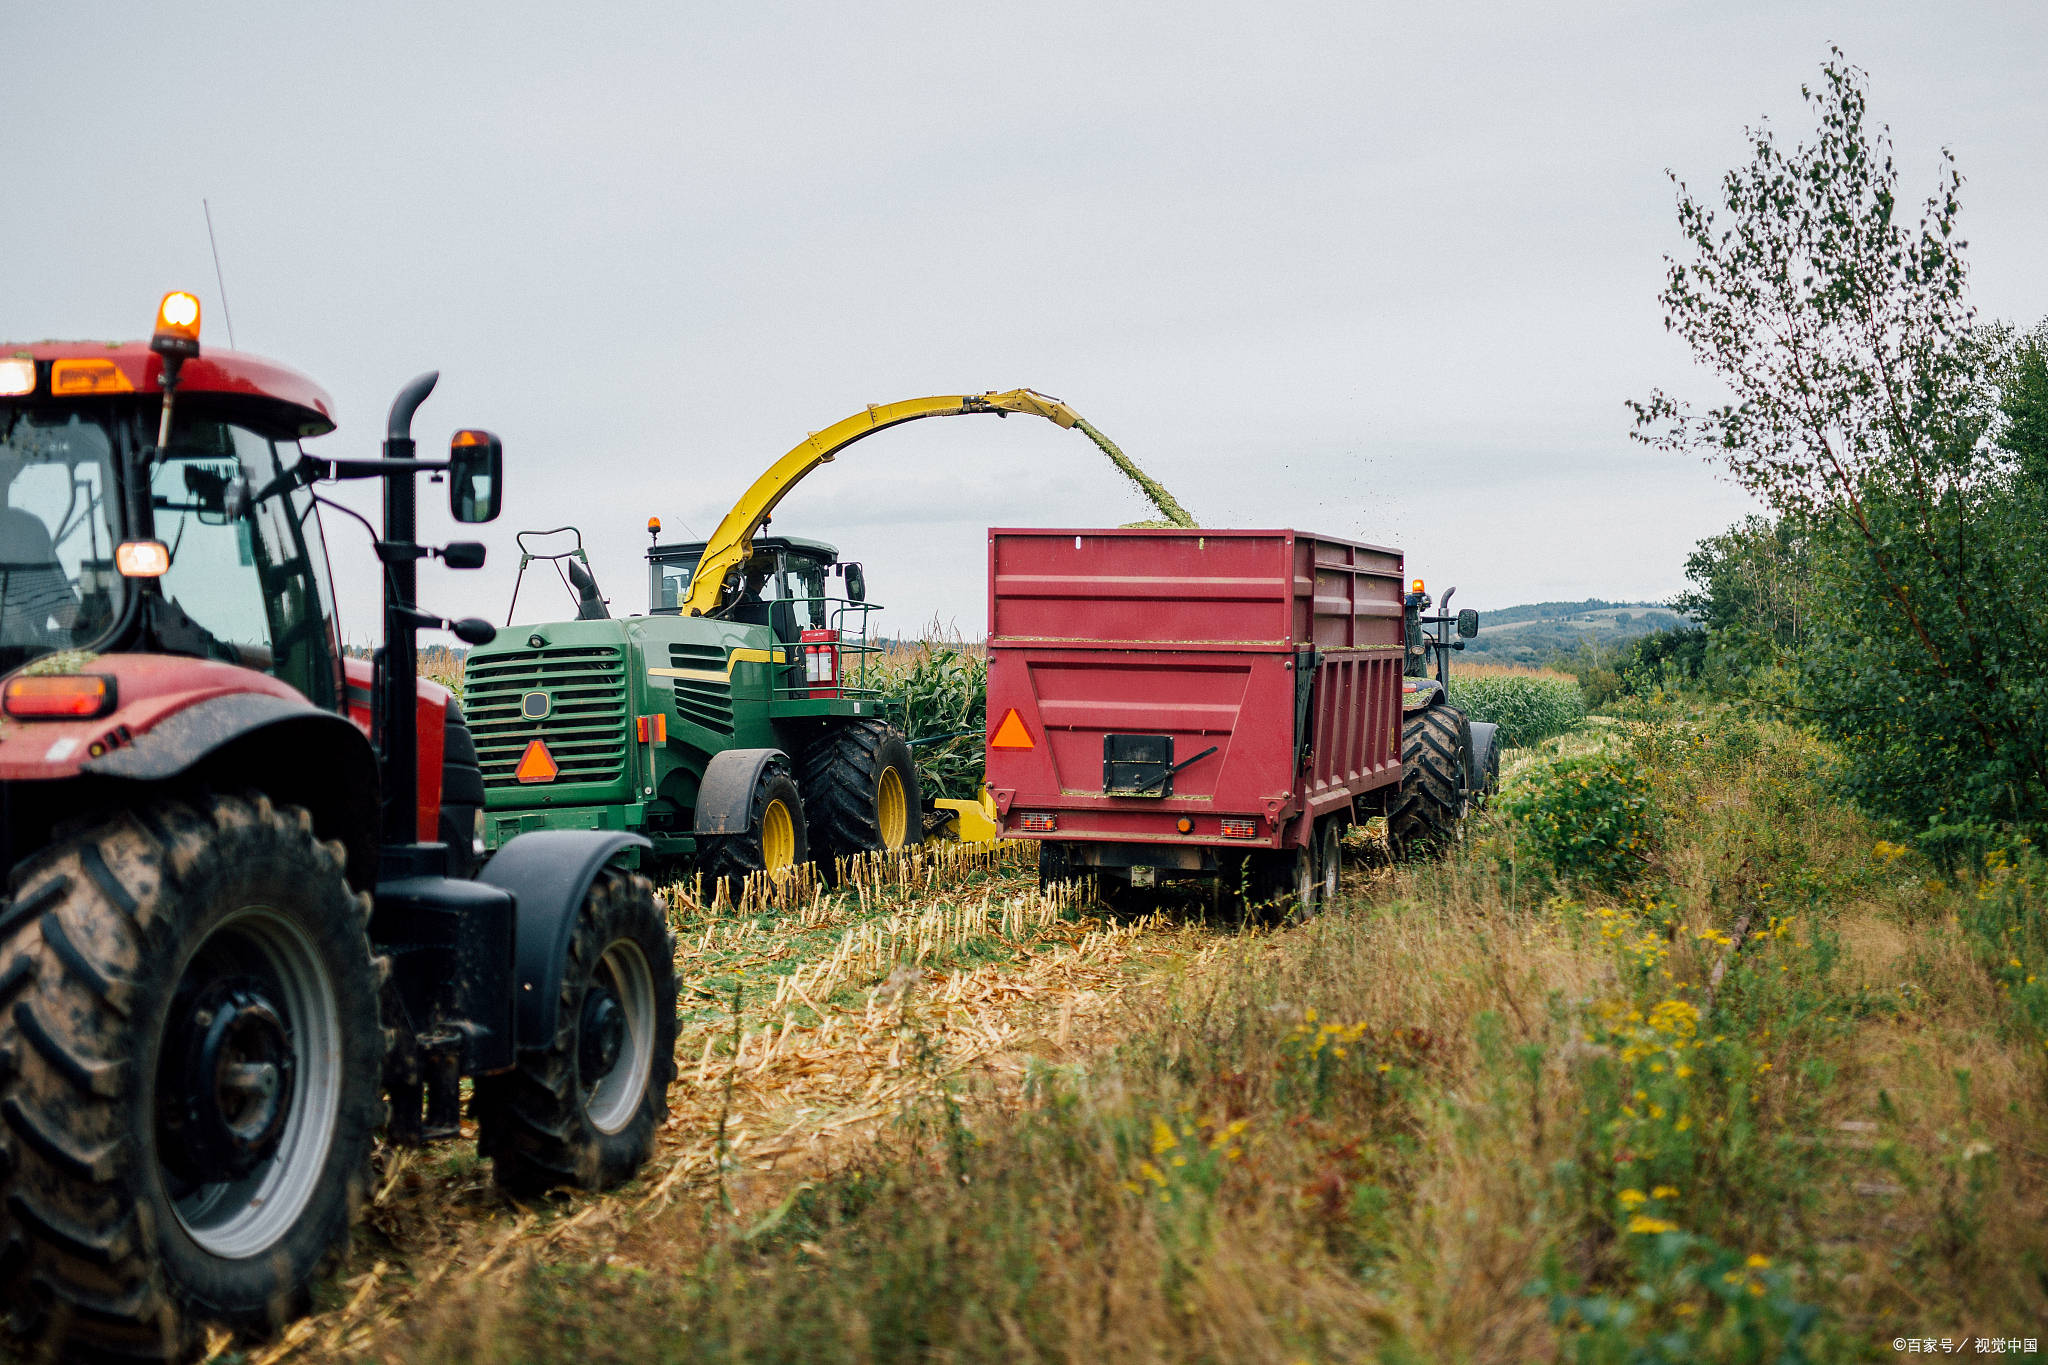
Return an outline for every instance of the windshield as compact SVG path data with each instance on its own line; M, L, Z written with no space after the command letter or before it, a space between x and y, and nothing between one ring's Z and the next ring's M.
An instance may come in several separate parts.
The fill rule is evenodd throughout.
M0 671L11 670L40 655L92 646L120 614L125 586L112 564L116 537L107 493L112 487L113 441L104 421L72 410L35 411L0 407Z
M699 556L695 551L677 559L654 560L651 565L652 573L650 610L655 613L673 613L678 611L688 595L689 587Z

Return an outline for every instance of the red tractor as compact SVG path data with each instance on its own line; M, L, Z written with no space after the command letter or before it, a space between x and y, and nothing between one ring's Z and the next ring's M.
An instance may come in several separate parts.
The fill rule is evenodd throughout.
M69 1355L171 1358L192 1350L209 1323L260 1334L295 1312L364 1198L374 1142L419 1143L459 1132L462 1079L471 1077L479 1147L511 1190L622 1182L649 1157L674 1075L673 943L648 883L616 863L639 835L555 830L516 837L476 869L482 785L460 707L445 688L416 679L416 632L441 627L474 644L492 636L484 621L443 621L414 602L419 561L480 567L482 545L416 543L416 475L446 478L458 521L491 521L501 498L500 444L486 432L457 432L446 459L419 457L409 426L437 376L416 379L394 401L381 459L327 459L300 452L299 440L333 430L327 395L284 366L235 352L199 354L199 301L180 292L165 297L150 343L0 345L0 857L8 875L0 926L0 1286L16 1339ZM382 478L383 645L374 662L343 657L329 580L316 480Z

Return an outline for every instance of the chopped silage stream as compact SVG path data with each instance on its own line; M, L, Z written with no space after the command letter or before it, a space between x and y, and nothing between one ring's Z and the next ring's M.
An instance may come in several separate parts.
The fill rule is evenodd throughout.
M1169 911L1115 920L1082 896L1039 894L1031 845L939 845L854 866L837 890L807 877L709 902L694 882L664 887L678 941L679 1024L670 1111L653 1159L634 1182L606 1194L562 1193L538 1203L518 1203L497 1192L465 1121L463 1142L377 1153L369 1207L345 1265L323 1287L322 1309L244 1356L223 1336L210 1357L271 1364L338 1353L380 1359L390 1329L456 1286L510 1285L534 1261L603 1262L631 1270L633 1233L666 1215L722 1204L753 1218L806 1175L857 1157L867 1138L922 1097L943 1091L986 1104L1013 1095L1030 1061L1069 1062L1109 1045L1136 1026L1148 985L1199 969L1243 933L1225 921Z

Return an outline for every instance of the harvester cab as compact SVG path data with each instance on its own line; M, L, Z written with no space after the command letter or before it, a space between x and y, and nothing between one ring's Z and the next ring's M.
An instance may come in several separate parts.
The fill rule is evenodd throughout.
M201 349L198 299L171 293L150 343L0 345L0 843L9 877L0 922L0 1193L8 1210L0 1284L34 1353L175 1358L193 1351L211 1323L261 1333L304 1306L319 1266L346 1237L378 1129L400 1144L456 1134L466 1078L481 1147L509 1188L619 1182L649 1156L673 1071L673 949L649 885L616 863L635 836L584 830L509 842L471 880L481 788L461 707L444 687L417 678L417 632L442 628L475 645L494 634L483 620L449 620L417 604L419 562L479 568L482 545L417 543L416 476L445 477L455 520L486 523L498 514L503 455L489 432L457 431L445 457L420 455L410 425L438 376L420 375L394 401L380 458L321 458L298 443L334 430L330 400L305 377L257 357ZM316 481L382 480L383 645L372 659L345 656L334 608Z

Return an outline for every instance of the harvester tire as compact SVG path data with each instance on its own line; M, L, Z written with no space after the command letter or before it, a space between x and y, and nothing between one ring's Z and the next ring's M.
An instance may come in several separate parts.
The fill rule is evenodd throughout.
M752 792L747 830L733 835L698 835L698 860L707 888L716 888L722 881L730 884L734 898L747 877L766 871L787 871L810 861L808 826L801 791L779 758L762 769ZM787 822L788 845L782 844L781 825L771 830L773 807L779 804Z
M477 1081L474 1103L480 1153L491 1157L498 1184L515 1194L532 1195L563 1184L601 1191L629 1180L652 1155L656 1132L667 1115L667 1092L674 1077L676 994L673 940L648 878L609 867L600 873L586 897L568 948L554 1038L546 1048L521 1049L514 1071Z
M862 719L828 726L805 749L801 760L806 814L813 854L827 869L835 867L838 859L915 847L919 840L922 801L919 782L909 745L900 731L883 721Z
M450 848L448 874L459 879L471 879L478 869L476 842L479 815L486 799L478 755L472 735L458 701L450 697L445 716L439 837Z
M45 850L16 869L0 933L0 1168L9 1172L0 1286L10 1330L34 1355L174 1359L198 1349L208 1323L259 1336L306 1309L310 1282L345 1240L366 1189L372 1140L384 1117L379 987L388 969L365 937L371 899L349 888L342 844L317 840L309 814L254 794L167 801L114 816Z
M1442 704L1406 713L1403 725L1403 775L1400 787L1387 812L1387 839L1395 858L1415 858L1441 849L1452 841L1466 812L1465 785L1470 726L1463 712Z

